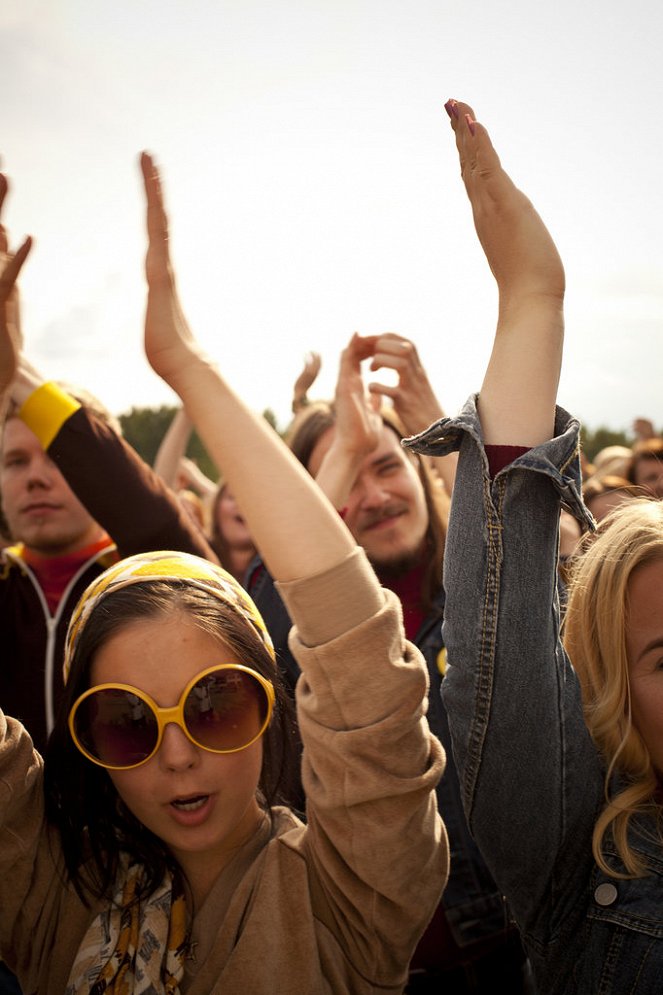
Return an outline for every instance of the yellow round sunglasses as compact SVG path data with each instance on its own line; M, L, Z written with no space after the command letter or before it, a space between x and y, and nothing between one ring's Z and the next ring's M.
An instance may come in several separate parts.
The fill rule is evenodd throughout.
M124 770L140 766L156 754L161 744L166 724L175 723L194 745L212 753L223 754L241 751L259 739L269 724L274 707L275 693L272 683L254 670L241 664L229 663L204 669L187 684L175 706L161 707L145 692L133 686L119 683L107 683L90 688L77 699L70 711L68 724L75 745L88 760L107 769Z

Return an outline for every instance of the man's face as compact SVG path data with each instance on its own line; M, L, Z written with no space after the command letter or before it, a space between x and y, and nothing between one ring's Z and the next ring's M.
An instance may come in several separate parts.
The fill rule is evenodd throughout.
M352 487L346 506L345 521L354 538L365 550L372 564L379 570L400 573L410 569L417 561L423 547L429 522L424 489L414 464L401 446L396 434L384 425L377 447L364 460ZM308 468L312 475L316 476L323 458L331 443L335 429L331 428L321 436L312 453Z
M76 497L60 472L42 448L36 436L20 419L14 417L7 419L2 437L2 449L0 463L0 497L11 540L22 542L33 551L45 556L66 555L84 547L102 536L103 532Z

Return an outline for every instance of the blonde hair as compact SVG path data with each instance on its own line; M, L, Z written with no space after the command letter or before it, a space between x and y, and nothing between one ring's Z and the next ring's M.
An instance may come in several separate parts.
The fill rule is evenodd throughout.
M626 641L629 609L628 586L633 571L640 566L663 557L663 503L649 498L634 498L605 517L594 536L588 536L571 567L568 602L563 629L564 646L578 676L582 693L585 722L596 747L605 761L605 805L596 822L592 843L594 858L604 872L614 877L639 877L650 871L630 845L628 838L629 825L637 815L655 813L660 820L662 810L656 799L658 778L648 747L633 722ZM628 874L618 872L606 860L603 844L609 831ZM626 783L614 793L611 784L615 774ZM659 843L663 839L659 828Z

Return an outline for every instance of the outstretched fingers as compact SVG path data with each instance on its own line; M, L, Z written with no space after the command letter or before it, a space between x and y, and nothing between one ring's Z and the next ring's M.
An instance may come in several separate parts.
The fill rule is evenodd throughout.
M498 286L503 304L514 297L535 293L561 298L564 292L564 276L561 261L548 231L528 198L516 186L503 168L485 127L477 121L470 105L451 99L445 105L455 135L463 180L472 208L476 231Z
M0 172L0 214L2 212L4 201L8 191L8 182L6 176ZM8 250L8 241L5 226L0 222L0 254L5 254Z
M8 257L0 276L0 304L5 304L9 301L16 286L19 274L32 246L32 238L28 236L16 252Z
M139 160L145 188L148 243L145 266L148 287L144 342L146 358L156 373L177 391L176 383L180 380L184 367L191 358L198 357L199 351L189 329L178 299L175 277L170 263L168 221L164 207L159 172L151 155L144 151Z
M14 380L19 365L21 348L21 334L18 307L18 292L16 284L19 274L32 245L32 239L28 237L15 253L7 258L0 277L0 411L4 410L6 399L6 393Z
M159 172L151 155L144 151L139 158L146 198L146 219L148 239L148 247L146 259L146 275L149 286L159 280L171 281L172 275L170 271L168 219L164 206L162 190Z
M471 105L452 99L445 104L455 136L462 178L475 215L487 206L492 201L503 198L506 192L515 192L515 186L502 168L500 160L486 129L476 118Z

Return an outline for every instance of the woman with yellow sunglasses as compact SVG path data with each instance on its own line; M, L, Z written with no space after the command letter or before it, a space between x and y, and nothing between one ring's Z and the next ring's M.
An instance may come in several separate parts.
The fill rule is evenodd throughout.
M65 657L66 699L43 762L20 723L0 715L0 954L28 992L49 995L99 992L245 995L401 992L406 981L409 959L440 898L450 862L446 834L436 809L435 786L444 770L444 753L426 723L427 670L417 650L405 641L399 601L382 588L339 516L271 427L238 399L192 337L181 312L168 253L168 233L157 172L150 156L142 155L148 222L146 352L152 366L180 396L215 462L222 467L295 623L290 643L302 669L297 700L307 806L306 823L287 805L287 754L294 730L269 637L253 603L233 577L209 562L168 550L127 558L109 569L88 588L70 622ZM10 382L19 360L19 333L6 306L0 324L0 385ZM9 262L0 281L0 297L8 302L29 243Z

